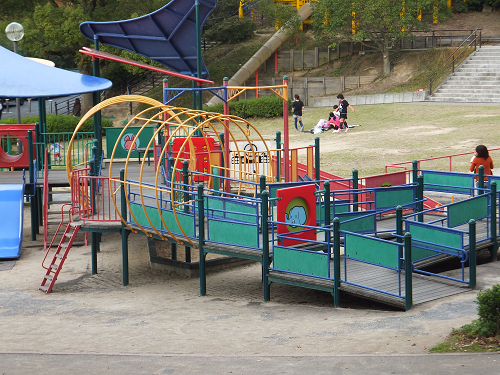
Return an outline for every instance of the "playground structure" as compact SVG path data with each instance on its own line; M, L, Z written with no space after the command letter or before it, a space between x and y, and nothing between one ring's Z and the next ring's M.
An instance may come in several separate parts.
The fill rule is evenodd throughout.
M473 174L457 173L419 169L415 162L411 169L362 178L341 178L315 169L319 157L319 142L305 154L314 156L301 163L290 155L290 180L286 181L278 174L285 169L283 147L272 147L249 122L233 116L173 107L146 98L124 97L103 102L89 112L86 117L109 105L127 100L143 101L151 106L132 119L114 139L106 176L91 174L93 167L75 164L70 156L66 157L67 172L71 181L73 228L100 234L115 230L122 234L123 282L128 285L128 257L127 238L130 233L137 233L170 243L172 247L183 246L198 253L200 276L200 295L206 294L206 257L209 253L262 262L264 300L270 300L270 284L277 282L332 292L336 307L340 304L341 292L375 300L405 309L415 304L464 291L475 286L475 255L477 250L490 249L492 259L496 259L498 245L498 214L495 176L486 176L485 186L476 188ZM427 265L456 258L463 267L458 276L442 276L426 269ZM143 133L150 134L138 146L154 153L154 165L148 165L145 157L138 163L133 146ZM424 191L454 194L457 198L453 203L440 205L424 197ZM126 136L133 127L136 137L131 137L124 157L116 158ZM92 246L92 272L97 273L98 240ZM239 140L251 145L262 143L267 147L257 153L253 147L246 150L238 145ZM228 158L224 150L227 143L234 143ZM73 153L74 139L68 143L68 155ZM293 148L289 155L299 154ZM59 256L66 259L67 252Z
M420 169L417 161L407 170L360 178L354 170L352 178L343 178L319 170L319 139L305 150L305 164L299 161L301 150L288 148L288 88L285 78L283 85L270 87L240 87L225 80L224 87L202 88L204 72L198 55L196 65L192 64L193 48L187 48L175 63L186 65L195 89L165 89L165 102L136 96L112 98L96 104L82 119L74 133L68 136L48 133L44 122L26 131L30 180L33 187L32 236L37 234L41 223L46 224L51 189L63 180L71 185L71 203L62 206L61 237L52 239L42 264L47 271L39 288L48 293L52 290L80 230L91 233L92 274L97 273L97 254L102 233L119 232L122 238L123 284L128 285L128 235L135 233L170 243L172 261L178 246L185 246L186 263L190 263L191 250L197 251L200 280L200 295L206 295L207 254L212 254L260 262L264 301L269 301L272 282L327 291L333 295L335 306L340 306L341 292L375 300L407 310L415 304L465 291L475 287L476 251L488 248L492 260L496 260L498 247L498 219L496 177L479 175L480 186L476 188L474 175ZM244 91L269 89L283 99L284 140L278 132L274 140L265 139L249 121L229 115L227 104ZM99 114L102 108L127 101L143 103L150 107L132 118L124 128L107 135L107 155L103 153ZM223 114L169 106L169 99L191 90L194 94L207 89L226 104ZM107 33L116 23L84 23L81 30L89 38L104 41ZM425 267L450 259L458 259L462 269L456 275L440 275ZM64 162L53 161L46 149L53 136L62 141ZM184 18L201 30L197 3L184 2ZM457 195L457 201L442 205L423 195L434 191ZM153 16L118 22L127 30L151 19ZM93 116L95 125L93 134L78 132L83 122ZM116 58L96 50L81 50L93 57L96 70L98 58ZM181 2L175 0L154 14L163 17ZM34 180L44 169L43 188ZM127 41L124 30L114 36ZM5 155L1 160L12 163L14 159ZM163 42L170 43L164 29ZM152 153L154 162L152 167L148 159ZM51 244L59 244L52 254ZM102 169L105 157L108 167Z

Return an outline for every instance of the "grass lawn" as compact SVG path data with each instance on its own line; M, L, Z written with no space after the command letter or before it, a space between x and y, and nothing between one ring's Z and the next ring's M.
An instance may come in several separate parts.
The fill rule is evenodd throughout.
M320 137L321 169L343 177L350 177L353 168L359 169L359 176L367 176L384 172L384 166L388 164L460 153L473 152L476 145L483 144L490 149L500 147L500 106L413 104L391 104L354 107L355 112L348 111L348 124L358 124L362 126L352 128L349 132L334 133L330 131L318 135L296 132L290 116L290 148L313 144L316 136ZM276 131L283 133L283 118L276 119L248 119L266 138L275 138ZM303 117L305 129L310 130L322 118L327 119L331 108L309 108L305 107ZM453 170L468 172L471 155L453 158ZM437 161L422 163L420 168L433 169L449 169L449 159ZM500 164L500 151L493 151L491 157Z

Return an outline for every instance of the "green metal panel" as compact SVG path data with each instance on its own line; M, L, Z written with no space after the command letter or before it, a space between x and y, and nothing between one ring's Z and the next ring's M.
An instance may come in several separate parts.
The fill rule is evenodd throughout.
M488 195L484 195L483 197L470 200L466 200L455 204L448 207L448 226L451 227L468 222L471 219L477 219L482 218L488 215Z
M346 244L345 252L347 256L360 260L393 268L398 269L399 265L398 261L399 257L398 245L396 243L392 244L373 238L348 234L346 234L345 242Z
M455 188L442 187L438 187L443 190L448 190L451 192L457 192L462 191L467 194L473 186L473 179L472 175L467 175L449 174L451 175L444 174L428 173L424 172L424 180L425 184L444 185L452 186ZM460 189L455 187L463 187L468 189Z
M334 216L337 214L350 212L350 205L348 204L344 204L342 205L338 204L334 206L335 201L333 201L329 204L331 204L330 209L330 217L333 221ZM325 214L325 209L324 202L317 202L317 211L316 209L317 217L317 221L324 220ZM334 212L335 209L335 214Z
M341 224L340 226L341 230L355 232L375 232L375 219L374 215L367 216L366 215L368 214L361 212L358 213L352 213L345 216L341 216L339 217ZM365 216L367 217L360 218L356 220L351 221L347 223L343 223L344 221L354 219L352 218L360 217Z
M114 156L116 158L126 158L128 155L128 151L123 146L125 142L122 142L122 139L118 140L118 138L124 127L106 127L106 157L110 158L112 154L114 146L118 142ZM146 126L138 137L138 143L136 139L136 144L138 148L146 148L154 134L155 130L155 126ZM122 137L123 138L128 137L127 148L129 143L132 144L135 142L130 139L132 135L136 136L141 127L128 127ZM136 150L131 152L131 157L136 158L139 156Z
M248 203L240 203L226 202L225 209L227 211L233 211L237 212L246 213L250 215L246 215L235 213L226 213L226 218L257 224L257 211L255 206ZM222 211L224 208L223 201L218 199L210 199L208 205L210 209L222 210L220 211L214 211L213 215L222 217L225 215Z
M391 207L395 207L399 205L403 206L404 205L412 203L414 200L414 188L407 188L405 189L379 189L375 191L375 200L377 209Z
M137 221L141 226L145 226L149 227L151 226L146 217L145 210L149 218L149 219L156 229L161 228L161 222L159 214L158 209L156 208L145 206L144 207L139 203L135 203L131 202L131 211Z
M298 249L294 249L278 246L274 246L273 249L273 267L274 269L293 272L308 275L318 276L328 278L329 263L328 260L329 255L321 252L314 252L302 251Z
M412 236L412 261L416 261L430 256L440 254L430 250L422 249L415 247L415 240L421 240L433 243L439 245L444 245L460 249L462 248L462 239L460 234L442 230L440 227L423 226L410 224L409 229ZM450 250L439 246L434 246L439 249Z
M195 233L194 226L193 216L179 212L177 212L177 218L179 222L187 236L195 237ZM164 210L162 213L163 218L169 230L174 233L182 233L176 220L173 212Z
M253 226L241 223L228 222L216 220L209 220L208 227L209 228L207 236L209 240L237 245L241 245L258 248L258 226Z
M246 203L236 203L226 202L226 210L229 211L242 212L240 213L251 214L249 215L245 215L233 213L227 213L226 217L231 219L243 221L256 224L257 220L256 216L257 212L255 205L253 205Z

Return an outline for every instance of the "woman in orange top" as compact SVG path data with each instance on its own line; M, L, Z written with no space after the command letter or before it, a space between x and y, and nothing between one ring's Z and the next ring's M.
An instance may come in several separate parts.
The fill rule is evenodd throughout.
M478 169L481 164L484 168L484 175L491 175L494 167L492 159L489 155L487 148L483 145L478 145L475 150L474 156L471 161L470 171L478 174ZM479 179L476 177L476 181Z

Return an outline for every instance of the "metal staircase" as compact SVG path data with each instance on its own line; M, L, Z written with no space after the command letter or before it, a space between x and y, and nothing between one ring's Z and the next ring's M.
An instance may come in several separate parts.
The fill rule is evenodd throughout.
M50 246L42 263L42 267L47 270L39 289L48 293L50 293L54 285L66 259L70 250L79 231L80 225L76 225L74 226L69 223L67 224L63 224L65 230L57 248L48 267L44 265L45 260L46 260L50 250Z

